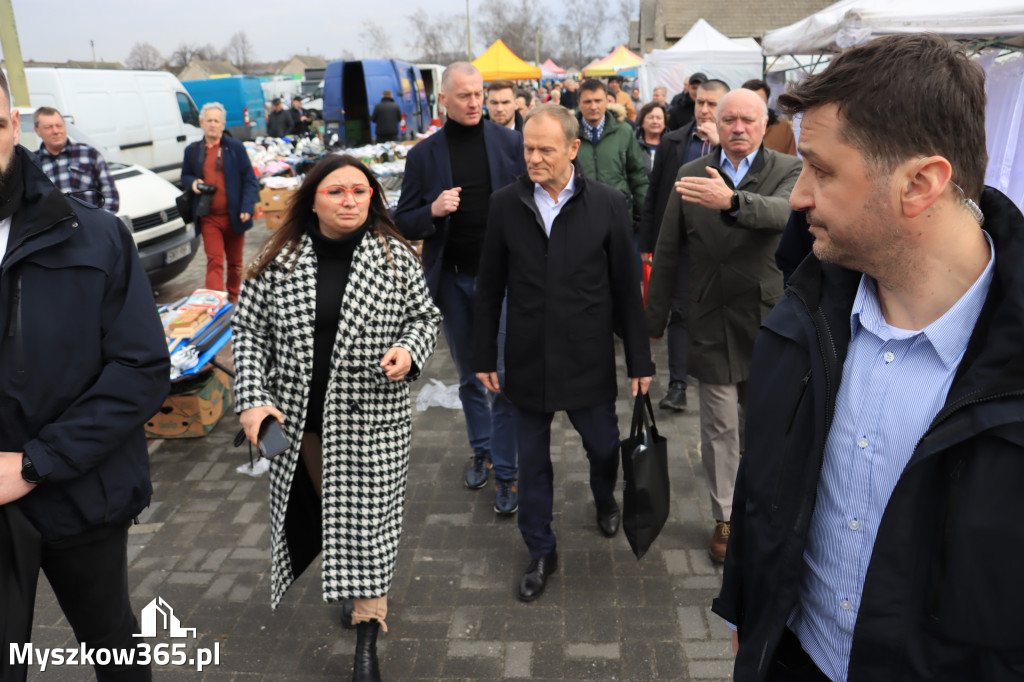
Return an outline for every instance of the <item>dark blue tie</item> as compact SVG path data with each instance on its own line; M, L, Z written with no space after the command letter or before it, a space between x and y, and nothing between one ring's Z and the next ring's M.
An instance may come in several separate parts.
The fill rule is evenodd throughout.
M591 128L590 135L593 145L596 147L599 137L599 132L597 128Z

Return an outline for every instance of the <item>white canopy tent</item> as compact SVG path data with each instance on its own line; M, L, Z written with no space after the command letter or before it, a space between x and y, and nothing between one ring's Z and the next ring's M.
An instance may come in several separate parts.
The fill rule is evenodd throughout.
M959 0L842 0L794 24L768 33L762 42L765 55L816 54L838 52L883 35L929 32L977 44L990 43L1001 46L1024 46L1024 4L1019 0L973 0L969 4ZM986 88L988 103L986 114L986 142L989 158L985 182L1006 194L1020 207L1024 207L1024 103L1024 54L1018 52L1006 54L1000 49L985 49L975 56L986 72Z
M663 50L655 50L644 56L645 63L638 68L639 85L642 99L649 102L654 86L665 85L670 97L682 90L684 79L695 72L703 72L710 78L718 78L728 83L732 88L738 87L746 80L761 77L763 62L760 45L752 38L729 38L715 29L705 19L699 19L684 36L671 47Z
M1024 35L1024 5L1018 0L878 0L842 0L796 23L767 33L762 42L764 55L809 54L821 52L835 52L866 42L879 35L925 32L937 33L952 39L978 39L1015 37Z

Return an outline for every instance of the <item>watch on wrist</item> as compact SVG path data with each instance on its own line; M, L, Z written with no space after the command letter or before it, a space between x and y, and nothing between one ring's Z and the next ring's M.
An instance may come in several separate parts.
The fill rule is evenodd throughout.
M27 455L23 454L22 463L22 469L21 474L23 479L28 483L35 485L41 483L44 479L39 474L31 461Z
M740 205L740 196L738 191L734 191L732 196L731 201L729 212L734 213L738 212Z

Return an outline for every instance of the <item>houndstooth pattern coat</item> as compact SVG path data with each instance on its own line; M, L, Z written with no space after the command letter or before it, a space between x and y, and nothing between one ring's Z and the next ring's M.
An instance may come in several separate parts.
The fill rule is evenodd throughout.
M441 315L427 293L420 264L402 244L369 231L356 248L343 301L323 412L322 554L324 601L387 595L393 575L402 525L411 433L410 385L435 349ZM313 361L313 341L316 295L316 257L309 236L304 234L296 256L285 250L257 278L245 280L232 324L236 411L272 404L282 411L291 448L272 460L270 471L273 609L304 566L294 567L285 525L305 420ZM396 383L387 379L378 363L392 345L408 350L415 365L409 375Z

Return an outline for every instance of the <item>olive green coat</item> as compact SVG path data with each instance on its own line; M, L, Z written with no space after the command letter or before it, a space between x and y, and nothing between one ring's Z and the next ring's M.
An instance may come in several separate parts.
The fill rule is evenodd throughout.
M687 372L702 382L714 384L734 384L747 380L753 348L761 323L783 294L783 277L773 258L790 213L788 199L802 168L798 158L761 148L752 165L739 184L740 208L737 216L683 201L674 190L667 204L656 247L646 303L648 331L652 339L663 336L672 303L680 254L689 253L687 328ZM715 167L731 188L731 182L720 166L721 150L718 146L712 153L682 166L676 177L708 177L705 166Z

